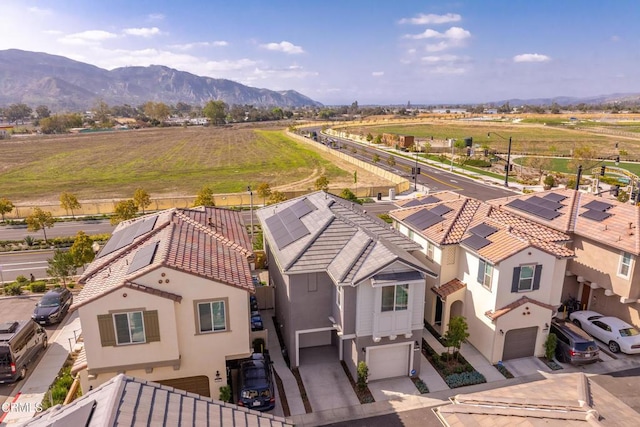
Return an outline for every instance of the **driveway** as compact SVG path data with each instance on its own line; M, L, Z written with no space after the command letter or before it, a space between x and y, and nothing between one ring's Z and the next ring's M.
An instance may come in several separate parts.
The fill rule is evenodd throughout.
M300 362L299 371L313 412L328 410L350 406L360 405L359 401L339 360L337 348L329 346L300 349Z

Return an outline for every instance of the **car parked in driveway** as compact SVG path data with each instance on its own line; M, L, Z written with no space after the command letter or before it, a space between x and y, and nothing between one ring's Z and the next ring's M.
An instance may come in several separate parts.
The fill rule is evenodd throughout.
M45 325L61 322L66 315L73 301L73 296L69 289L65 288L54 288L46 293L36 305L32 317L38 324Z
M550 334L555 334L557 338L557 343L555 353L558 361L577 365L593 363L599 361L599 349L593 338L573 323L554 319L551 323L550 330Z
M275 397L273 377L271 363L268 354L258 353L253 353L251 358L241 363L240 368L240 387L237 405L253 409L263 411L272 410L275 406Z
M594 337L608 345L610 351L614 353L621 351L628 354L633 354L640 353L640 333L636 328L620 319L612 316L605 316L599 313L592 311L575 311L570 314L570 318L575 324Z

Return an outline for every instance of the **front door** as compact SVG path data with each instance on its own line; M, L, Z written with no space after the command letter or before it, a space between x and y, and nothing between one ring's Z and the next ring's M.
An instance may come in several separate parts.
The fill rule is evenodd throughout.
M442 298L438 297L436 299L435 315L435 319L434 321L435 325L442 325L443 305Z
M580 310L585 310L588 308L591 289L591 287L585 283L583 283L582 286L582 291L580 301Z

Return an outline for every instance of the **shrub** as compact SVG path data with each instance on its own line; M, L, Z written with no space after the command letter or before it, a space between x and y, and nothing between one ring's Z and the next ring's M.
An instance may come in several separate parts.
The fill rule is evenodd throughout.
M27 235L24 239L25 244L30 247L35 243L35 239L31 235Z
M550 333L547 337L544 344L545 352L545 358L550 361L553 360L553 359L557 345L557 338L556 334L552 333Z
M457 374L453 374L449 375L445 378L445 381L450 388L456 388L464 386L473 385L483 383L487 382L486 381L485 377L480 373L476 371L471 372L465 372Z
M465 164L469 166L480 167L490 167L492 163L481 159L471 158L467 160Z
M360 390L364 390L367 386L367 383L369 372L367 364L363 361L362 361L358 363L357 370L357 386Z
M220 396L219 400L223 401L224 402L231 402L231 389L229 385L225 385L225 386L220 387Z
M554 187L555 185L555 179L553 175L550 174L546 176L543 182L544 186L550 188Z
M419 378L418 378L413 381L416 387L419 391L422 394L429 393L429 390L427 386L424 382L424 381Z
M47 287L46 282L44 281L36 281L31 283L30 282L29 288L30 286L30 291L34 293L42 293L46 291Z
M16 277L15 281L21 285L23 285L29 282L29 281L24 275L20 275Z
M22 294L22 288L20 283L14 282L8 284L4 286L4 291L5 295L17 296Z
M514 377L513 375L501 362L493 366L504 376L504 377L509 379Z

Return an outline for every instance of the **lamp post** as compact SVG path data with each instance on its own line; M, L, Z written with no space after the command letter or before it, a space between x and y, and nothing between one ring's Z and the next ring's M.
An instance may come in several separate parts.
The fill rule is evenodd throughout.
M512 143L512 138L513 137L509 136L508 141L508 148L507 159L505 169L505 180L504 184L506 188L510 185L508 183L510 164L510 158ZM492 133L496 135L505 140L507 140L507 138L495 132L488 132L488 137L489 139Z
M417 191L417 177L419 173L418 162L418 155L417 146L418 145L414 144L415 157L414 180L414 191L418 192Z
M591 166L590 168L593 168L603 163L607 160L611 160L611 159L615 160L615 165L617 166L619 164L620 160L620 156L618 155L612 155L605 158ZM582 164L578 165L576 181L574 189L577 191L579 188L581 178L583 170ZM595 191L598 191L597 187ZM604 168L603 170L603 175L604 173Z
M250 233L251 243L253 247L254 228L253 225L253 193L250 186L247 186L247 191L249 192L250 198Z
M454 142L453 138L449 138L448 140L450 144L451 147L450 172L453 172L453 167L454 149Z

